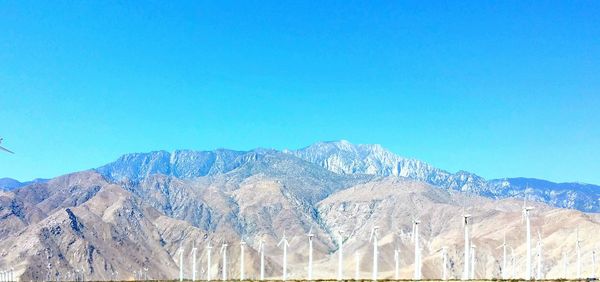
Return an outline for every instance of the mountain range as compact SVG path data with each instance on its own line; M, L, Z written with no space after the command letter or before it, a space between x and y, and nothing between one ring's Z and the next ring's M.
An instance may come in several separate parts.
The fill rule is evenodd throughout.
M453 173L434 167L423 161L401 157L385 149L379 145L356 145L344 140L332 142L322 142L297 150L283 150L282 153L297 157L312 164L320 166L340 176L364 177L369 176L396 176L425 182L437 187L476 194L494 199L513 197L526 197L531 200L544 202L556 207L577 209L586 212L600 212L600 186L580 183L558 183L532 178L508 178L487 180L473 173L462 171ZM226 173L251 162L266 154L277 154L275 150L258 149L247 152L220 149L213 151L176 151L172 153L161 151L142 154L131 154L123 156L116 161L97 169L97 171L113 180L127 179L137 181L153 174L160 174L189 179L196 177Z
M514 251L515 277L521 277L525 259L524 228L521 219L522 198L525 194L535 209L532 215L533 230L539 232L544 249L544 272L549 278L562 275L561 255L566 251L568 260L574 261L575 228L579 229L584 245L583 275L588 275L592 268L588 258L598 242L596 234L600 229L600 216L589 212L598 210L599 186L579 184L557 184L540 180L516 178L489 181L469 172L450 173L419 161L398 156L377 145L354 145L346 141L316 143L303 149L276 151L271 149L156 152L129 154L101 167L0 191L0 269L14 268L20 280L85 279L91 280L133 279L143 272L153 279L176 278L179 268L178 249L185 252L185 277L190 277L189 255L193 246L198 248L198 276L206 278L206 247L210 244L217 249L224 242L229 242L228 257L232 266L239 262L239 241L247 242L246 261L247 278L257 278L257 250L260 239L266 242L266 271L269 278L279 278L281 274L281 249L276 246L285 233L290 242L289 269L291 278L302 278L306 270L306 232L312 228L315 235L315 278L332 278L336 272L338 247L335 238L341 231L344 235L345 273L349 278L354 266L354 254L360 258L361 275L367 278L371 257L369 235L374 224L380 226L381 278L393 275L393 249L401 250L402 277L408 278L413 267L414 244L408 240L413 218L422 221L423 274L425 278L440 277L439 251L443 245L449 248L449 271L452 277L460 277L462 261L462 214L468 212L473 215L472 238L477 247L477 277L498 277L502 270L499 247L504 237ZM223 255L217 251L210 267L214 276L224 269L218 259ZM229 277L239 275L238 268L229 266Z

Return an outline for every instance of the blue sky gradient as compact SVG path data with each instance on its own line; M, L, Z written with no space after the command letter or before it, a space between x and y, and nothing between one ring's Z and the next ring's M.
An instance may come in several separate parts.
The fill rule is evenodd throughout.
M183 149L209 150L222 147L243 150L262 147L295 149L317 141L346 139L354 143L378 143L400 155L421 159L448 171L467 170L488 178L526 176L558 181L577 181L600 184L600 1L460 1L448 2L418 1L237 1L144 1L1 1L0 8L0 136L5 138L4 146L15 151L16 155L0 154L0 175L24 180L54 176L99 166L129 152Z

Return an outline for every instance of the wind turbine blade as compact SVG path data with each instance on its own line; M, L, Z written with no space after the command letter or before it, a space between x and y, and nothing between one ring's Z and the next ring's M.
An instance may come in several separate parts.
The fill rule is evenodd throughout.
M12 154L13 154L15 153L11 151L1 146L0 145L0 150L2 150Z

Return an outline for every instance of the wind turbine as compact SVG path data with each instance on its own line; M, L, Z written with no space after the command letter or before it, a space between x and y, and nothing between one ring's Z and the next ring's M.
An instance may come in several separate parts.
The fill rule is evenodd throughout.
M471 214L467 214L463 215L464 237L465 241L464 250L464 265L462 279L460 280L469 280L470 273L469 270L469 262L470 258L469 251L470 253L469 232L469 228L468 230L469 222L470 217L471 219Z
M260 280L263 281L264 279L264 253L265 255L264 246L264 240L265 239L261 238L259 243L259 247L258 247L260 255Z
M530 206L526 206L526 201L524 198L524 204L522 210L522 220L524 217L526 224L526 275L525 280L530 280L532 276L532 271L531 250L531 238L530 215L530 211L534 209L534 208Z
M576 235L576 246L577 264L577 277L575 278L580 279L581 277L581 242L582 242L579 237L579 228L577 228Z
M0 145L0 150L13 154L15 153L11 151L1 146ZM0 137L0 144L2 143L3 139L3 138Z
M283 235L282 239L280 241L277 245L278 247L281 245L283 245L283 279L281 280L286 281L287 279L287 248L289 245L284 232Z
M240 242L240 281L242 281L245 279L244 266L244 249L245 251L246 242L242 240Z
M448 280L447 272L448 256L447 247L443 246L445 247L442 247L442 280L446 281L447 280Z
M373 261L372 276L372 280L375 281L377 280L378 264L378 257L377 234L378 226L374 226L371 231L370 240L369 239L370 243L372 240L373 244Z
M337 238L338 244L338 269L337 280L340 281L343 279L343 235L343 231L339 231L338 234Z
M470 271L471 271L470 275L470 279L473 280L475 279L475 264L476 260L475 259L475 251L476 247L475 245L471 245L471 266Z
M400 251L398 247L396 247L394 251L394 255L395 269L395 277L394 275L395 280L398 280L399 278L399 265L400 255Z
M536 280L540 280L543 278L542 267L542 241L540 232L538 231L537 253L537 271Z
M511 279L514 279L515 277L515 268L516 258L514 254L514 249L511 247Z
M360 257L358 252L355 252L355 280L357 280L358 281L360 277Z
M220 251L222 254L222 261L223 265L222 272L222 281L227 281L227 250L228 244L225 242L223 242L221 247Z
M192 281L195 281L196 279L196 256L197 248L194 246L192 249Z
M308 234L305 235L308 237L309 246L308 263L308 280L311 281L312 281L312 273L313 253L313 239L314 235L312 232L312 227L311 227Z
M211 279L211 251L213 247L210 245L210 241L209 241L206 248L207 250L207 268L206 273L207 277L207 281L210 281Z
M503 256L502 271L501 276L502 274L502 279L506 280L508 275L507 270L507 252L506 237L506 233L505 234L504 232L503 243L500 247L504 248L503 249Z
M591 276L592 280L595 280L596 276L596 250L593 250L592 253L592 274Z
M179 253L179 281L183 281L183 253L184 251L182 246L180 246Z
M418 220L416 219L414 220L413 221L413 234L412 238L414 242L415 247L414 254L414 280L420 280L421 278L421 263L420 259L421 259L419 240L419 224L422 223Z

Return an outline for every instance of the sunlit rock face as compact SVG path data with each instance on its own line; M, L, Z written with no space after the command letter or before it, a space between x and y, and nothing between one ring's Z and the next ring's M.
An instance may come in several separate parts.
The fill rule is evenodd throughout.
M292 151L286 150L285 152L321 166L333 172L340 174L365 174L383 176L399 176L428 183L438 187L471 193L497 199L512 197L523 197L527 194L528 199L547 203L553 206L576 209L587 212L600 212L600 186L588 184L574 183L555 183L543 180L528 178L511 178L492 180L487 181L481 177L469 172L463 171L452 173L439 169L419 160L404 158L386 150L379 145L355 145L344 140L332 142L320 142L302 149Z

